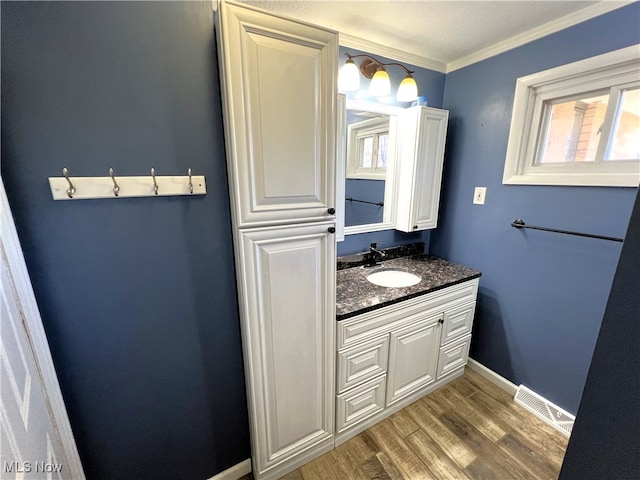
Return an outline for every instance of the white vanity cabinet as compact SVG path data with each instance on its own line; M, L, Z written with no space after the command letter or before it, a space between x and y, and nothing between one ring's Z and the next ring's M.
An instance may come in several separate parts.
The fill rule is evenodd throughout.
M461 375L467 362L479 279L475 278L426 294L339 321L337 325L337 353L336 444L340 444L386 417Z
M278 478L334 447L335 407L335 135L337 91L338 40L336 32L283 18L244 5L221 1L216 15L227 159L239 302L252 448L252 472L257 480Z
M404 109L400 116L401 147L400 158L396 167L397 196L394 203L395 211L395 229L408 232L436 228L437 224L444 158L444 152L448 120L448 111L444 110L420 106Z

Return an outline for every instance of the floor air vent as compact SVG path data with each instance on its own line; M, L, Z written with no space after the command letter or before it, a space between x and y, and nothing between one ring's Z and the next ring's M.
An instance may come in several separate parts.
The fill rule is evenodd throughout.
M514 400L518 403L554 427L567 435L570 435L574 424L575 417L547 400L521 384L517 389Z

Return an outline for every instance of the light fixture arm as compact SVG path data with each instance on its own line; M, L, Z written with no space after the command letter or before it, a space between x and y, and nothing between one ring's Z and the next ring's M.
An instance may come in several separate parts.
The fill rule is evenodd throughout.
M369 87L370 96L379 97L383 97L389 95L390 91L390 78L385 68L389 66L397 66L403 69L405 73L405 78L401 81L396 97L399 102L409 102L415 100L418 96L417 84L412 75L415 72L410 70L402 64L395 62L382 62L375 58L367 54L360 54L352 55L346 51L347 60L341 68L339 76L339 87L341 91L354 91L358 90L360 81L358 72L366 78L371 80ZM358 68L355 63L354 58L363 58Z
M408 76L416 72L410 70L402 64L394 62L387 62L389 63L382 62L375 58L371 56L366 54L362 54L352 55L345 51L345 56L347 56L349 60L353 61L354 58L364 57L364 58L370 60L361 62L359 70L366 78L371 79L375 73L380 67L393 66L398 66L403 69Z

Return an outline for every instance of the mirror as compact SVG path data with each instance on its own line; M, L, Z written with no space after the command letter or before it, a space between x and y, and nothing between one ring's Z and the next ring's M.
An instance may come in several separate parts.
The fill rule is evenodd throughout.
M344 139L342 147L344 177L340 175L344 180L344 234L351 234L385 230L394 228L393 213L394 184L393 180L398 148L398 118L402 108L380 104L346 100L346 110L343 117L344 125L341 135Z

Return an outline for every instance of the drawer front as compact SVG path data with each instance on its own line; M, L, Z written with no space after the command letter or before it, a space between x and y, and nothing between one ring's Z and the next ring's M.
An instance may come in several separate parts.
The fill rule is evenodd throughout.
M432 315L448 310L452 310L462 305L476 301L477 296L478 278L449 287L421 296L410 299L350 318L337 322L337 348L340 350L372 337L380 336L402 327L412 321L411 317L417 315Z
M444 319L442 336L441 341L443 345L449 342L462 337L471 333L476 303L472 302L458 308L450 310L444 312Z
M353 347L338 353L337 384L337 392L341 393L346 390L386 372L387 368L389 341L388 334L384 337Z
M441 378L463 366L467 363L470 345L471 335L467 335L461 339L450 344L440 348L438 363L437 379Z
M386 375L382 375L366 383L337 396L336 415L336 428L338 433L342 432L384 409Z

